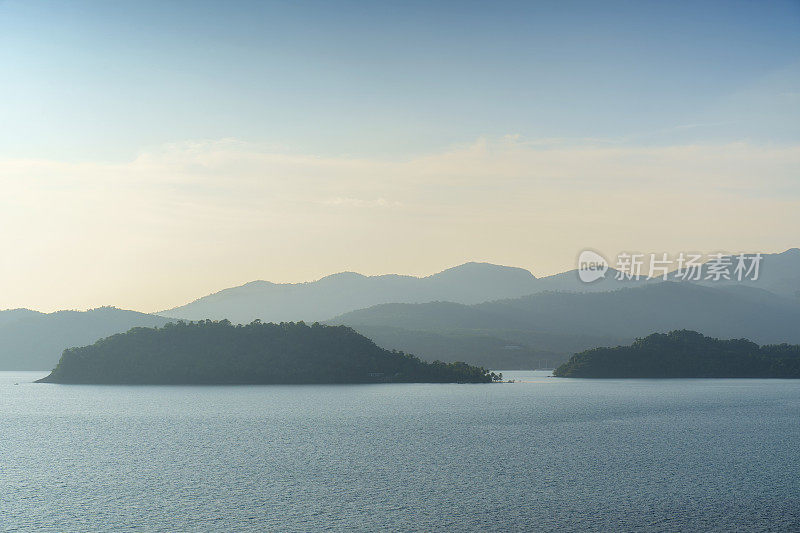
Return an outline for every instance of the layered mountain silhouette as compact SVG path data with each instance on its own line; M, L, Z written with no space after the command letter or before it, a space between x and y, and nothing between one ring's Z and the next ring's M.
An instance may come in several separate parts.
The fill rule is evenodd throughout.
M53 368L65 348L90 344L97 340L138 326L149 327L162 326L171 320L159 316L107 307L82 312L78 311L60 311L46 314L24 309L11 310L0 312L0 370L47 370Z
M206 296L191 303L154 315L104 307L86 312L66 311L46 314L24 309L0 311L0 370L47 370L53 368L64 348L89 344L100 338L138 326L160 326L171 320L228 319L235 323L249 323L257 318L265 322L320 321L350 325L386 349L401 349L429 360L465 361L487 367L509 369L554 366L576 351L631 342L635 337L675 329L691 329L722 338L746 336L759 343L799 342L797 308L800 303L800 249L794 248L782 253L764 255L757 280L665 283L660 280L618 281L612 268L603 279L589 284L581 282L575 270L539 279L525 269L482 263L467 263L427 277L394 275L368 276L347 272L332 275L310 283L284 284L256 281Z
M576 269L548 277L537 278L526 269L474 262L464 264L427 277L396 275L366 276L351 272L334 274L313 282L290 284L277 284L266 281L255 281L200 298L188 304L161 312L162 315L192 320L207 319L228 319L235 323L248 323L256 318L265 321L320 321L352 311L386 303L421 303L444 301L469 305L494 300L513 298L550 291L579 292L605 292L655 283L662 280L617 280L617 271L611 268L603 279L590 283L581 282ZM714 286L739 285L750 286L800 300L800 249L795 248L779 254L764 254L758 280L705 281L706 271L702 269L699 283ZM669 279L676 281L675 273L671 273Z
M693 282L710 286L732 286L739 285L758 288L783 296L794 298L800 300L800 248L793 248L781 253L775 254L764 254L759 264L757 279L753 280L753 275L745 276L740 280L733 273L739 259L735 256L723 256L723 260L731 265L731 279L721 278L713 281L706 279L711 275L708 268L709 262L704 263L699 269L699 280ZM677 272L671 272L669 279L679 281L680 279ZM750 262L746 261L745 266L750 267Z
M417 303L441 300L469 304L495 299L514 297L535 292L536 278L525 269L482 263L468 263L422 278L399 275L366 276L351 272L334 274L313 282L290 284L277 284L265 281L255 281L201 298L186 305L164 311L164 315L193 320L202 319L228 319L235 323L248 323L257 318L265 322L296 321L321 321L346 312L378 304L394 302Z
M633 286L638 282L629 280L619 281L614 278L615 271L611 269L605 279L589 284L581 282L576 270L538 279L526 269L491 264L470 262L426 277L399 275L366 276L348 271L331 275L317 281L292 284L277 284L266 281L255 281L206 296L185 305L164 311L159 314L190 320L209 319L228 319L235 323L248 323L256 319L268 322L293 321L321 321L351 311L385 303L422 303L440 301L468 304L517 297L545 291L598 292Z
M400 350L413 346L420 356L428 357L437 350L437 337L483 337L499 339L503 346L515 346L515 359L522 355L535 366L548 359L560 360L573 352L596 346L611 346L628 342L650 333L692 328L720 338L746 337L761 343L800 343L800 302L764 290L741 286L709 287L690 283L660 282L633 288L591 293L545 292L514 299L501 300L472 305L438 302L423 304L386 304L348 313L332 319L329 323L348 325L381 344L391 343ZM513 362L503 350L492 355L498 366ZM481 361L481 353L472 353L463 358L467 361Z

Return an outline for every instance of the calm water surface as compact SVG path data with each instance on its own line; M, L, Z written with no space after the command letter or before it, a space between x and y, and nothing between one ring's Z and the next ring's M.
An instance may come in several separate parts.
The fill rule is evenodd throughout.
M545 372L509 372L505 375L524 382L492 385L400 385L186 387L71 386L29 383L45 373L0 373L0 531L310 531L329 530L510 531L553 530L614 531L800 531L800 380L571 380L547 378Z

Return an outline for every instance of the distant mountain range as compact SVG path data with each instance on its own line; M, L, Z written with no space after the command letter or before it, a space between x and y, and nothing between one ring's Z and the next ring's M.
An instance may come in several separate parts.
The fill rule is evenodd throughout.
M310 283L284 284L256 281L206 296L191 303L153 315L105 307L85 312L63 311L47 314L25 309L0 311L0 369L52 369L64 348L89 344L100 338L138 326L159 326L176 319L228 319L234 323L248 323L257 318L265 322L316 321L350 325L385 348L401 349L427 359L460 360L489 367L510 369L554 366L572 353L595 346L615 345L652 332L686 328L723 338L744 335L759 343L796 342L797 307L800 303L800 249L795 248L782 253L764 256L758 281L731 282L664 283L659 280L618 281L610 268L604 279L589 284L581 282L575 270L539 279L525 269L482 263L467 263L424 278L399 275L366 276L348 272L335 274Z
M257 318L266 322L295 321L321 321L346 312L378 304L391 302L418 303L441 300L469 304L495 299L514 297L534 291L537 279L527 270L484 263L469 263L429 276L420 278L411 276L395 275L366 276L351 272L334 274L313 282L290 284L277 284L265 281L255 281L206 296L186 305L163 311L162 314L192 320L208 318L213 319L228 319L235 323L248 323Z
M277 284L265 281L255 281L206 296L182 306L163 311L162 315L191 320L204 319L228 319L235 323L248 323L257 318L266 322L295 321L323 321L347 312L387 303L423 303L439 301L468 304L519 297L548 291L589 292L604 292L648 284L660 280L616 280L617 271L611 268L603 279L590 283L581 282L577 269L538 279L526 269L474 262L464 264L427 277L395 275L367 276L350 272L334 274L313 282L290 284ZM764 289L780 295L800 299L800 249L795 248L779 254L764 254L758 281L706 282L715 285L746 285Z
M556 335L631 338L655 331L681 329L690 324L715 336L728 338L743 335L758 342L797 342L800 338L800 303L759 289L747 287L714 288L688 283L661 282L640 287L600 293L545 292L514 299L493 301L469 306L446 302L419 304L385 304L344 314L329 321L359 327L389 326L417 331L449 332L458 331L536 331Z
M169 319L158 316L108 307L83 312L75 311L60 311L48 314L22 309L0 311L0 370L48 370L54 367L65 348L90 344L98 339L139 326L151 327L164 325Z
M443 356L440 346L448 338L461 339L461 354L445 354L449 357L459 356L474 364L493 364L497 368L517 368L520 363L526 362L525 368L549 366L562 361L572 353L597 346L614 346L654 332L693 328L721 338L747 337L761 343L800 342L800 302L759 289L739 286L709 287L690 283L660 282L616 291L588 293L545 292L514 299L501 300L472 305L438 302L423 304L385 304L344 314L328 322L348 325L382 345L391 345L399 349L412 350L423 358ZM487 350L488 339L495 339L493 347ZM481 338L483 343L466 340Z
M740 285L758 288L780 295L800 300L800 248L793 248L778 254L764 254L759 267L758 279L754 281L747 278L740 281L732 277L729 281L723 278L716 281L709 281L705 279L709 274L706 262L699 270L701 279L696 283L712 286L731 286ZM734 267L736 264L736 256L726 256ZM677 272L672 272L668 279L677 280Z

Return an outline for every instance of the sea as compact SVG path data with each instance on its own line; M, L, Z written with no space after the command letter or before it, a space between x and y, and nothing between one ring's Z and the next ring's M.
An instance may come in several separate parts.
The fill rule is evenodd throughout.
M165 531L304 531L800 531L800 380L710 379L640 380L591 380L552 378L545 372L503 372L513 383L481 384L388 384L309 386L99 386L34 384L45 372L0 372L0 531Z

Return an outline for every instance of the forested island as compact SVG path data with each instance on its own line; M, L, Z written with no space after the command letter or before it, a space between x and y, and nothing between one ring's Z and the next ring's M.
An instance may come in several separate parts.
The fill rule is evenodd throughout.
M481 368L461 363L425 362L410 354L382 349L369 339L344 326L307 325L302 322L273 324L255 321L247 325L233 325L227 320L169 323L159 328L140 327L102 339L89 346L66 349L52 374L38 381L47 383L94 384L319 384L396 382L445 383L488 383L501 380L501 376Z
M746 339L722 340L705 336L695 331L677 330L666 334L655 333L635 341L633 345L591 349L576 354L554 371L553 375L559 377L594 378L800 378L800 346L784 344L760 346Z

